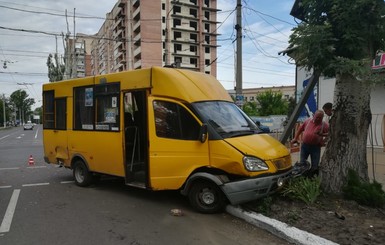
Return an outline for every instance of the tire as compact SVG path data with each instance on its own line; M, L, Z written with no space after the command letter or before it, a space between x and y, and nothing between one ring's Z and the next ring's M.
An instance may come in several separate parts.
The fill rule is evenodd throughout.
M192 184L192 186L189 191L188 196L191 206L196 210L201 213L207 213L205 214L222 212L224 209L226 204L226 199L223 193L220 189L215 183L208 181L197 181Z
M92 183L93 177L91 171L90 173L86 165L83 161L79 160L78 160L74 163L73 168L73 175L76 185L83 187L87 187L88 186Z

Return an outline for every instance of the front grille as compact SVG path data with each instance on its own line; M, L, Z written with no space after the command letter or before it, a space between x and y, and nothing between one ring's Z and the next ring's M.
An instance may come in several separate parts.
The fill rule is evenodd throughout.
M289 155L283 158L276 159L272 161L276 168L279 170L287 169L287 168L291 167L291 156Z

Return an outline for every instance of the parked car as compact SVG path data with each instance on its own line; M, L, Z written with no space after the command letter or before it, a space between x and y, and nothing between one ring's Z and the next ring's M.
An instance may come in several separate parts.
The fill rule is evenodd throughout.
M31 123L27 123L23 125L24 130L33 130L34 125Z
M258 127L264 132L266 133L270 133L270 128L267 126L261 124L260 121L257 121L255 122Z

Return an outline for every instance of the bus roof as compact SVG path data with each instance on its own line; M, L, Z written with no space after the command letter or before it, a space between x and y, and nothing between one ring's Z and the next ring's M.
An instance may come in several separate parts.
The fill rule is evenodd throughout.
M101 75L90 77L80 78L57 82L49 83L43 85L43 91L51 90L56 88L55 97L63 97L71 95L74 87L115 82L120 82L121 90L126 90L150 88L152 95L170 97L175 98L192 103L193 102L215 100L233 101L228 93L218 81L213 76L198 72L182 69L155 67L144 69ZM56 89L58 85L62 88L60 90Z

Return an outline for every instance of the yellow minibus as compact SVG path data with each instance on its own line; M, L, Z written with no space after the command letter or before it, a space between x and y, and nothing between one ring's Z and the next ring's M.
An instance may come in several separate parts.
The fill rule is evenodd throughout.
M127 185L153 190L180 190L182 194L187 196L193 208L202 213L212 213L221 211L227 203L238 204L261 198L274 192L290 177L292 166L289 150L277 140L260 130L255 124L233 101L221 84L212 76L202 73L181 69L154 67L145 69L108 74L43 84L43 128L44 158L47 163L56 164L72 169L75 182L78 186L89 186L98 176L107 175L123 177Z

